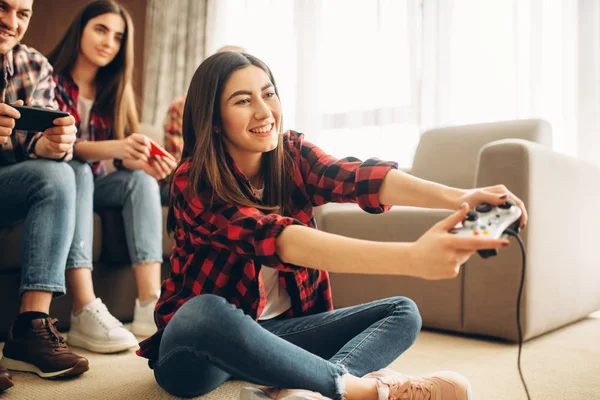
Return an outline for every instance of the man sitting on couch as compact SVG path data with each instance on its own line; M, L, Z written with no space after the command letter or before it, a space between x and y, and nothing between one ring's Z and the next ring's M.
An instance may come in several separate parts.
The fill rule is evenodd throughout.
M49 308L53 295L65 294L65 266L74 231L75 205L75 180L72 168L64 161L71 158L76 131L75 120L70 116L54 120L55 126L42 132L25 132L12 130L21 114L9 104L34 105L56 109L52 68L45 57L35 50L19 43L27 29L32 13L33 0L0 0L0 228L13 226L20 221L24 221L21 243L21 300L20 313L13 325L0 360L0 391L11 387L13 383L7 369L33 372L44 378L78 375L88 370L88 360L70 352L64 340L54 326L56 320L49 317Z

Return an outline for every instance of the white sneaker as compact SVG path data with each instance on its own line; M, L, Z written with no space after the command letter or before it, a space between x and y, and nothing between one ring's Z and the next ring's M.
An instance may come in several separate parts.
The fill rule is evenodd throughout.
M153 335L158 330L154 320L154 310L161 292L157 291L157 298L144 306L141 305L139 299L136 299L136 301L132 326L132 332L137 336L146 338Z
M87 305L76 315L71 314L71 328L67 335L67 344L74 346L84 348L97 353L111 353L123 351L130 348L138 346L138 342L135 336L123 326L124 325L110 313L100 298L97 298Z

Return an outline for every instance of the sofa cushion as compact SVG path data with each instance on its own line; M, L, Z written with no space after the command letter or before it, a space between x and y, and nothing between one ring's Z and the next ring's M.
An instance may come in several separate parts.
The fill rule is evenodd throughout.
M22 231L23 222L20 222L13 227L0 229L0 269L11 269L18 268L20 264L20 242ZM97 213L94 217L94 232L93 255L93 262L99 261L102 242L101 230L102 231L101 221Z

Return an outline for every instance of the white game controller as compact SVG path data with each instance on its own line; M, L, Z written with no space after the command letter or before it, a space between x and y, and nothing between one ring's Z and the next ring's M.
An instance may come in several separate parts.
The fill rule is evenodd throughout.
M495 207L487 203L481 203L473 210L469 210L464 221L460 223L450 232L461 236L476 236L487 237L495 239L504 238L506 229L511 229L518 233L520 223L521 209L515 205L512 201L508 200L507 202ZM487 258L498 254L497 249L478 250L478 252L482 258Z

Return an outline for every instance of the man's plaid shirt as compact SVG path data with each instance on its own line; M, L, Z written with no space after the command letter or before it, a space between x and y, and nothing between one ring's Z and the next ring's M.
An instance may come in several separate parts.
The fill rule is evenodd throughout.
M77 128L77 138L74 147L79 143L83 141L96 141L112 139L112 124L110 116L100 113L95 104L92 107L89 118L88 131L86 136L82 136L82 131L80 125L80 116L77 107L79 95L79 88L68 73L63 73L53 77L56 85L55 94L60 110L67 112L74 117ZM91 162L91 167L95 177L98 178L106 175L108 171L106 164L104 160Z
M23 100L25 105L30 106L50 107L56 109L57 105L54 94L54 83L52 79L52 68L47 59L40 53L34 49L22 44L18 44L8 53L0 57L0 66L2 70L0 74L0 101L9 104L15 103L18 99ZM0 166L13 164L37 157L34 153L35 145L42 136L42 132L30 132L13 130L10 140L1 146L0 159ZM72 156L72 149L64 159L68 161Z
M226 203L213 195L211 188L201 184L198 195L190 196L187 186L190 161L185 161L175 173L172 190L174 212L177 222L174 235L175 243L171 259L172 269L169 278L162 283L162 293L155 310L158 332L141 343L137 354L151 360L150 365L158 358L158 350L164 328L182 305L193 297L204 294L220 295L257 321L266 304L266 294L258 273L263 265L277 269L291 299L291 309L284 315L289 318L319 313L333 309L328 272L283 263L276 254L276 239L287 225L298 224L314 228L313 207L330 202L354 202L367 212L380 213L390 208L379 204L378 197L380 186L386 174L397 167L397 163L371 159L364 162L354 158L336 159L326 154L319 148L303 140L303 135L292 131L284 133L283 144L294 161L293 181L287 206L287 216L263 212L255 208ZM230 159L234 173L241 187L253 196L249 181L234 162Z

